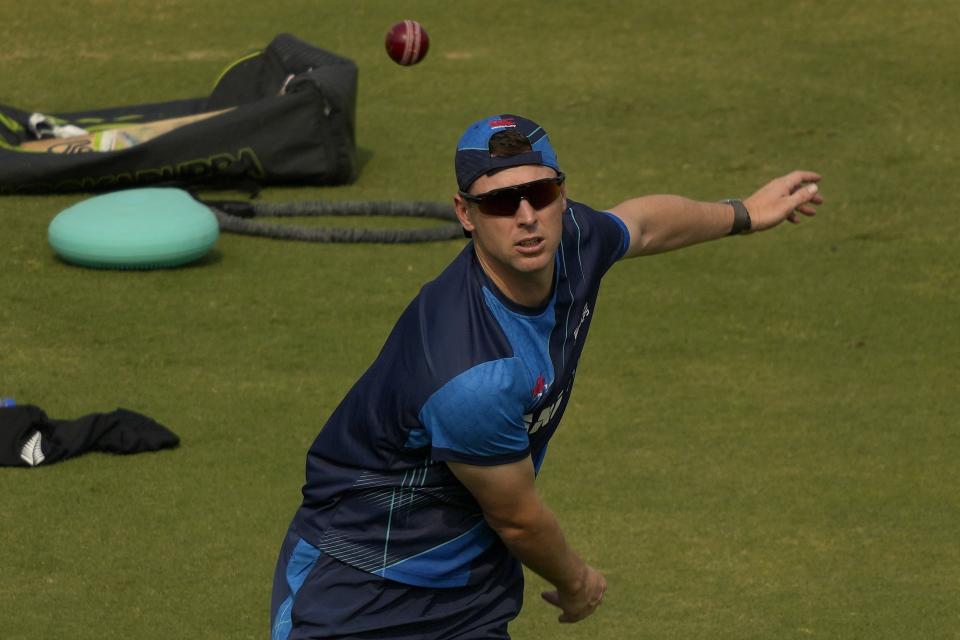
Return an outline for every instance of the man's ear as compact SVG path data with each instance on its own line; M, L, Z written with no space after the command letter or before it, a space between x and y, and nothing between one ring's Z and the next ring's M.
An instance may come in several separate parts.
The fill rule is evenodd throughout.
M461 225L466 231L471 232L475 229L467 201L458 194L454 195L454 204L456 213Z

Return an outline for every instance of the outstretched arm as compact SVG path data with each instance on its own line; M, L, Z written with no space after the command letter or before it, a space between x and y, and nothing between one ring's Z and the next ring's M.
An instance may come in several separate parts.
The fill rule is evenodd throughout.
M630 246L624 257L655 254L726 236L730 233L734 222L734 207L725 203L700 202L677 196L665 195L651 195L628 200L609 210L624 222L631 235ZM750 231L761 231L775 227L785 220L798 224L797 212L810 217L816 214L815 206L823 203L817 184L821 175L808 171L795 171L769 182L743 201L751 220Z
M543 593L542 598L561 609L560 622L576 622L590 615L601 602L607 584L601 573L581 560L567 543L554 514L541 499L535 488L533 465L530 456L516 463L486 467L451 462L447 463L453 473L473 495L482 509L486 520L513 554L525 565L555 586L557 590Z

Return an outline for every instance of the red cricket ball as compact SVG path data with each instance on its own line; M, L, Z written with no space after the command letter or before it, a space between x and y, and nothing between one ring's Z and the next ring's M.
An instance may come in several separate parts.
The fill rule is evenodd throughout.
M427 33L417 21L411 20L404 20L393 25L386 34L385 43L386 50L391 59L400 65L407 66L418 64L426 55L429 48L429 38Z

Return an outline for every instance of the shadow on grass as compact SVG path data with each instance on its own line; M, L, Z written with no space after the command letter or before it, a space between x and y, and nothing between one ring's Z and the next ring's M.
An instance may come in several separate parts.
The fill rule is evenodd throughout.
M356 152L356 161L357 165L356 170L358 175L363 172L363 170L367 164L371 161L374 156L373 150L361 147L357 147Z

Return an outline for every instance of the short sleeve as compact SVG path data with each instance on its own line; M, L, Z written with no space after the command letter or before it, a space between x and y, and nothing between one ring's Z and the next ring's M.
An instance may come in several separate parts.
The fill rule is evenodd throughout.
M611 255L613 257L609 264L611 265L623 257L629 248L630 244L630 234L625 224L620 218L608 211L604 211L602 214L606 220L605 222L613 222L613 228L608 228L612 225L604 224L604 233L610 236L606 241L612 248Z
M624 256L630 245L630 234L622 220L608 211L597 211L580 203L569 201L570 209L570 230L576 240L578 259L583 267L590 265L598 269L602 276L612 265Z
M527 431L523 418L525 402L529 401L529 373L525 371L517 358L506 358L479 364L453 378L430 396L420 411L420 420L430 440L431 456L434 460L460 462L485 466L511 463L524 459L530 452Z

